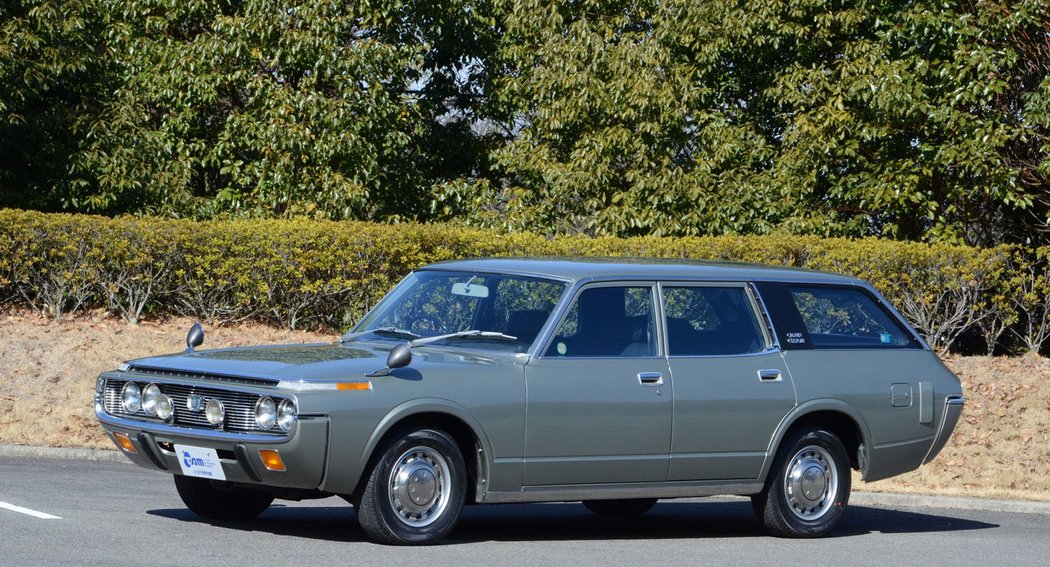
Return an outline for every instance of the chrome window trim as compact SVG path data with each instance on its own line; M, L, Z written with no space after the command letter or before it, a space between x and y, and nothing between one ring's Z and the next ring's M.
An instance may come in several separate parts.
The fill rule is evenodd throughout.
M768 308L764 300L758 290L754 282L748 282L747 287L752 299L757 305L759 309L758 313L764 323L763 328L763 332L767 334L767 348L771 351L780 351L782 350L773 320L769 314Z

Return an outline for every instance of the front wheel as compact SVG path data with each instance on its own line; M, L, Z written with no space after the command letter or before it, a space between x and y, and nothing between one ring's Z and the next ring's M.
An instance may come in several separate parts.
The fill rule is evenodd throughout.
M267 509L275 498L267 492L239 486L225 482L179 475L175 475L174 479L177 491L186 506L193 512L205 518L217 520L250 520Z
M373 465L366 484L357 502L358 521L368 536L376 542L388 544L415 545L435 543L445 537L455 526L465 501L467 473L462 453L457 445L448 434L438 430L422 429L393 436Z
M851 481L848 456L842 443L836 435L824 429L811 428L797 431L786 437L777 454L773 469L762 493L752 496L752 503L756 514L771 534L784 537L817 537L825 535L837 525L849 499Z

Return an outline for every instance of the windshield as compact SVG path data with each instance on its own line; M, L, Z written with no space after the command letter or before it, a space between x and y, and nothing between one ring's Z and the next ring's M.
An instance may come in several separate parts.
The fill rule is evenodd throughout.
M461 272L419 271L409 275L345 336L344 340L367 334L395 340L434 337L476 330L482 333L447 337L436 342L453 343L469 343L473 346L519 352L528 350L565 290L566 284L556 281L518 276Z

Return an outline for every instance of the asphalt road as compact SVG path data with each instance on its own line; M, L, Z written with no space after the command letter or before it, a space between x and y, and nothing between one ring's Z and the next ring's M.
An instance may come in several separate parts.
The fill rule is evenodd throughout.
M818 540L786 540L764 536L745 499L708 499L661 501L648 515L627 521L595 517L578 503L467 507L457 528L445 544L426 548L393 548L369 543L357 525L352 508L339 499L277 503L253 522L214 524L196 517L182 506L169 476L121 463L4 457L0 459L0 565L161 565L196 566L237 565L467 565L657 565L661 564L820 565L1047 565L1050 554L1050 515L918 508L892 509L851 505L833 536Z

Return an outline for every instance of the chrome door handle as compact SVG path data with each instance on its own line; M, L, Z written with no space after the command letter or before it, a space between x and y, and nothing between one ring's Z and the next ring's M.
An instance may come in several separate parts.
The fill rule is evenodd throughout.
M759 381L768 382L778 382L782 380L782 372L778 369L762 369L758 370Z
M662 374L659 372L642 372L637 375L640 384L644 386L658 386L663 384Z

